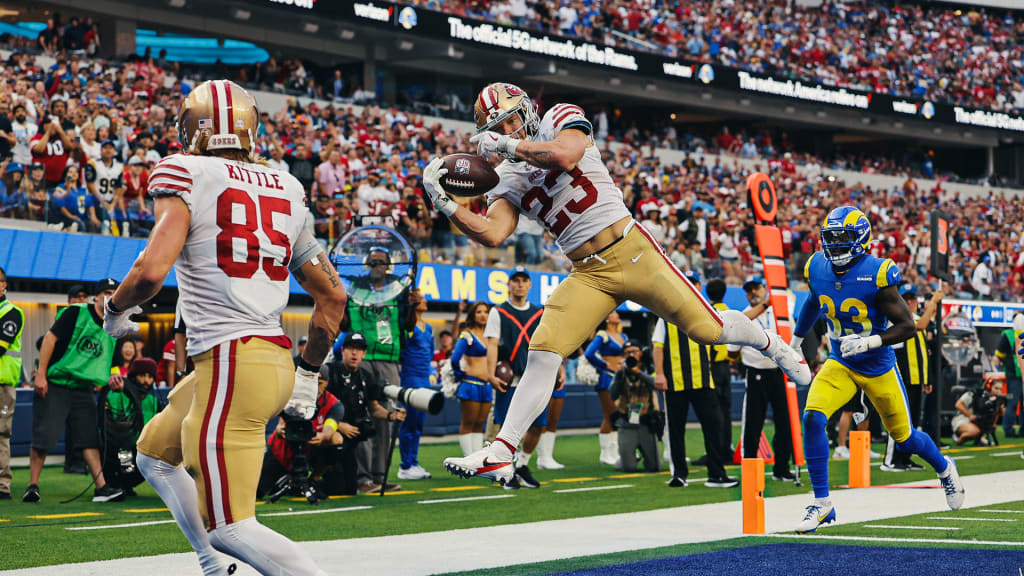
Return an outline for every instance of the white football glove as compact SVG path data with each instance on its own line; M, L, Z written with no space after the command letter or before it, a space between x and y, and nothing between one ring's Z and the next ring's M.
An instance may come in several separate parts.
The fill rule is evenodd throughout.
M804 341L804 337L793 335L790 343L790 347L799 355L801 359L804 359L804 355L802 351L802 342Z
M882 343L880 335L874 335L864 338L858 335L850 335L840 338L840 349L841 355L845 358L861 354L873 349L880 347Z
M111 299L107 298L104 306L105 308L103 328L109 334L115 338L120 338L127 335L140 332L140 325L130 319L130 316L143 313L143 310L138 306L134 306L124 311L118 312L113 311L110 306Z
M318 385L317 373L309 371L301 367L296 367L295 382L291 396L284 408L284 412L290 416L300 417L305 420L311 419L315 414Z
M492 131L486 131L477 134L470 138L470 143L477 145L477 154L485 159L489 161L496 156L509 160L516 160L516 150L521 140L506 135L502 135Z
M448 170L443 167L444 161L439 157L432 160L423 171L423 183L425 191L430 199L435 210L447 217L451 217L456 211L458 206L456 202L449 197L440 183L440 178L447 174Z

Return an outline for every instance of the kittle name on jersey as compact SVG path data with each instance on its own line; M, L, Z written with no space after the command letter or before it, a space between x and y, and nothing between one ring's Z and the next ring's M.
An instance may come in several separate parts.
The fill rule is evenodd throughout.
M255 170L232 164L225 164L228 171L228 177L239 182L244 182L278 190L285 190L279 181L279 176L277 173Z

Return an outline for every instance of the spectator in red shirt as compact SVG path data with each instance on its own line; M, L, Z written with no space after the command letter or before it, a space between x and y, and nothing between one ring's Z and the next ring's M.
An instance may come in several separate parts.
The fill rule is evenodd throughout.
M52 117L42 121L44 122L39 131L30 141L30 149L34 163L43 163L45 170L45 179L47 188L53 188L61 183L63 174L68 162L68 152L72 147L71 140L58 120Z

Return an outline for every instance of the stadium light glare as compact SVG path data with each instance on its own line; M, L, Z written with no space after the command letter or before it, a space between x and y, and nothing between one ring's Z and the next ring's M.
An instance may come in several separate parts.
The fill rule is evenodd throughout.
M246 21L250 19L252 14L251 11L245 9L239 8L235 8L232 14L234 18L239 20Z
M398 44L398 48L403 51L412 51L415 47L414 43L408 40L399 40Z
M645 87L645 90L648 91L652 92L657 90L657 86L656 84L652 82L648 82Z
M340 38L344 40L350 40L354 39L355 35L355 31L349 28L342 28L339 34Z
M902 129L905 126L903 122L897 121L893 123L893 127L898 129Z
M465 55L464 51L458 49L452 44L448 44L447 55L451 58L461 60Z
M315 23L311 22L305 22L303 25L303 31L308 34L316 34L319 30L319 25Z
M518 59L513 59L510 63L511 68L515 70L523 70L526 65L525 61Z
M751 105L751 100L748 98L742 98L739 100L739 104L743 106L748 107Z
M870 125L872 123L872 119L866 116L861 118L861 123L866 125Z
M700 97L703 100L709 101L713 99L713 94L709 92L703 92Z
M941 127L935 126L937 127L933 128L933 133L938 135L943 133L943 129Z
M975 135L970 131L964 131L962 134L963 138L968 139L972 139Z
M549 61L548 66L548 73L552 75L556 74L557 72L557 66L555 62L553 61Z
M826 111L822 109L820 109L816 111L816 116L820 118L824 118L828 115Z
M609 79L609 84L613 86L617 86L621 85L621 78L620 78L616 76L611 76Z
M792 114L796 112L796 108L795 107L791 105L787 105L786 107L785 105L784 111L789 114Z
M169 0L168 5L174 8L179 8L177 9L183 8L186 4L186 0Z

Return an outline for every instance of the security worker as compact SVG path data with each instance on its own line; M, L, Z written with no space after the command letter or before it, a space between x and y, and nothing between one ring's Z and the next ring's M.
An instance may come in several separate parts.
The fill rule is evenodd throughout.
M6 272L0 267L0 500L11 500L10 485L12 477L10 466L10 440L16 400L16 388L20 381L22 373L21 344L21 336L24 323L24 312L6 298L7 284Z
M671 487L687 487L688 466L686 462L685 435L689 406L693 405L704 435L708 476L705 487L735 487L739 482L728 477L724 468L725 457L721 435L722 429L722 414L720 410L716 383L711 372L713 347L695 342L676 326L668 323L659 317L652 338L652 352L655 369L654 385L657 390L666 391L666 405L673 476L669 483ZM699 277L693 270L686 275L699 290Z
M907 303L916 325L916 331L913 337L904 342L892 345L896 356L897 366L906 391L911 418L911 424L914 429L918 427L921 414L921 407L924 395L931 394L932 386L929 380L929 363L926 330L934 317L943 294L941 290L936 291L925 305L922 315L918 315L919 300L916 287L910 283L905 283L899 287L899 293ZM925 469L922 465L912 460L909 452L896 451L894 439L889 435L885 458L880 470L894 472Z

